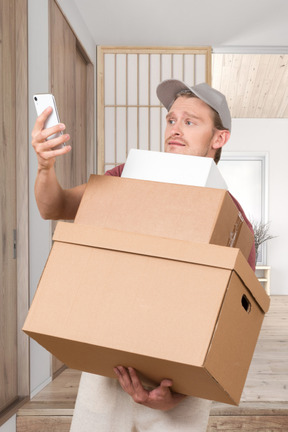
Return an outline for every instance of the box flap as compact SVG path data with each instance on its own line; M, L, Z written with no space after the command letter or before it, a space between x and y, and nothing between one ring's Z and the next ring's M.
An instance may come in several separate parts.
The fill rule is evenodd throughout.
M238 209L227 191L220 189L157 182L106 176L91 175L75 218L76 223L142 234L194 242L211 243L224 246L233 246L241 249L244 256L248 258L253 241L252 233L237 232L239 213ZM242 244L250 245L250 249L239 247L238 243L243 234ZM234 239L235 233L237 237L236 243L231 244L231 234Z
M64 222L58 222L54 233L53 240L68 243L80 244L93 247L115 250L137 254L164 258L174 260L223 268L233 270L239 251L239 249L201 243L193 243L180 240L121 231L107 228L100 228L89 225L75 224Z
M264 312L268 312L270 301L268 296L249 265L239 249L202 243L195 243L179 240L120 231L104 228L98 228L88 225L65 223L67 222L58 222L54 233L53 240L68 243L80 244L93 247L116 250L137 254L158 257L226 269L235 270L243 282Z

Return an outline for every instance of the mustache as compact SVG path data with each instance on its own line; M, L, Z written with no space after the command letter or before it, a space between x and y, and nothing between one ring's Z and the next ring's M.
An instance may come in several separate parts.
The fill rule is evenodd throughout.
M185 139L181 139L173 135L170 136L165 140L165 144L166 142L168 145L169 141L175 141L181 144L186 145L187 145L187 141Z

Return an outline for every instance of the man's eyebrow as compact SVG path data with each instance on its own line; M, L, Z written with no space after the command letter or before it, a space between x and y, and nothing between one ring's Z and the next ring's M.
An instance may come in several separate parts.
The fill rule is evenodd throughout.
M201 120L201 118L194 113L189 112L185 111L183 112L185 113L183 113L185 117L193 118L199 120ZM170 112L166 115L166 119L168 119L176 115L175 114L174 112Z
M173 112L169 112L168 114L167 112L166 119L167 119L171 117L173 117L174 113Z

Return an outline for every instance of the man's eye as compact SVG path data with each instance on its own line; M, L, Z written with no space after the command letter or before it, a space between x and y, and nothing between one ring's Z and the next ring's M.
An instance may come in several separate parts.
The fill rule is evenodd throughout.
M174 119L170 119L169 118L168 123L173 125L174 123L175 125L175 120Z
M188 126L193 125L193 122L191 120L187 120L186 123Z

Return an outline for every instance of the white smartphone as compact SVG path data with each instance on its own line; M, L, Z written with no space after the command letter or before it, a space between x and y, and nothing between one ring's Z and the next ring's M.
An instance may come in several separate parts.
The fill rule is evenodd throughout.
M38 117L44 110L50 106L54 109L53 110L52 112L45 123L44 129L49 128L56 125L60 123L60 120L54 96L51 94L35 94L33 97L34 102L37 114ZM56 138L63 134L62 130L61 132L52 135L47 139L51 139ZM57 146L52 149L59 149L66 145L64 143Z

